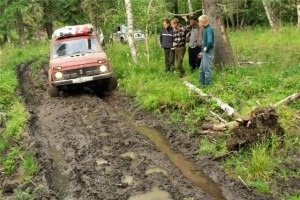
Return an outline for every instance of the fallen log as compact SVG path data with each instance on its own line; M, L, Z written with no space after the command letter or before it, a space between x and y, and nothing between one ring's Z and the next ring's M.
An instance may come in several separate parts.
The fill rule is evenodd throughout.
M296 92L298 93L295 93L291 95L280 101L274 105L273 106L275 109L279 108L281 106L289 103L299 98L300 98L300 92Z
M217 114L212 111L210 111L211 114L223 123L226 124L227 124L227 121L222 118Z
M198 133L201 135L208 135L216 137L218 136L222 137L223 136L227 136L224 132L220 131L205 130L203 130Z
M256 65L269 64L270 63L274 64L276 62L265 62L257 61L259 62L247 61L242 61L238 62L239 65L243 64L252 65Z
M229 116L234 118L234 119L239 121L240 120L240 116L232 107L227 104L223 102L219 99L215 97L209 95L205 93L200 89L190 83L186 81L184 81L184 84L191 90L192 90L198 94L203 97L210 98L217 102L217 105Z
M207 130L211 129L210 130L218 131L222 131L226 129L232 129L238 125L238 122L234 121L230 121L232 122L229 122L225 124L215 124L207 123L202 125L202 129Z

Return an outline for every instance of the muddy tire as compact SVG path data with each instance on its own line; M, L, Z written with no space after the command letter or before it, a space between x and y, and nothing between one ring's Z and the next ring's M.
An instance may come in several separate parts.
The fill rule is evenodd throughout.
M59 88L51 84L49 86L49 93L50 97L55 97L59 96Z
M110 78L106 80L105 79L104 88L104 94L107 95L111 94L113 90L115 90L117 87L117 80L114 74L112 74L114 75Z

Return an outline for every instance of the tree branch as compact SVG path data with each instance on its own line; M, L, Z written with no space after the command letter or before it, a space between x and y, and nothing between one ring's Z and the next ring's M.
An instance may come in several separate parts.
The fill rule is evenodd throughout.
M167 15L180 16L185 15L190 16L188 15L193 15L198 12L202 11L202 9L200 9L193 12L194 13L189 13L177 14L169 12L166 12Z
M295 93L289 96L277 103L273 106L275 109L281 106L282 105L287 104L297 99L298 98L300 98L300 92L296 92L298 93Z

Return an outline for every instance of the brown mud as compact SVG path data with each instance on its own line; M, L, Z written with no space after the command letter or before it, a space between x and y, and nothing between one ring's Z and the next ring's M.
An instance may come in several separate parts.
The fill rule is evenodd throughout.
M79 88L75 91L69 91L56 98L50 98L47 93L46 76L47 66L40 70L38 76L32 76L31 65L21 64L17 71L21 86L20 91L25 100L28 109L31 115L27 130L30 136L30 146L36 148L36 157L39 167L37 175L33 181L37 183L43 183L47 188L38 194L37 199L141 199L179 199L208 200L212 199L245 200L271 199L273 198L256 193L252 188L248 189L241 183L227 176L219 166L218 162L212 161L209 156L198 157L194 154L197 150L199 141L188 138L181 127L172 125L166 120L158 120L153 114L138 110L134 106L131 98L120 92L116 91L111 96L99 98L93 91L83 88Z

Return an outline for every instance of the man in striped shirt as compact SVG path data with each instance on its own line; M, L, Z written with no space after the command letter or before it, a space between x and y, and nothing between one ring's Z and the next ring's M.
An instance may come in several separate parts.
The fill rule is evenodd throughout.
M175 55L176 63L178 67L180 74L180 78L184 77L185 75L185 71L182 64L186 49L185 45L186 43L186 34L190 31L191 27L190 25L184 26L182 26L179 22L178 18L174 18L171 23L171 24L173 28L173 46L175 51Z

